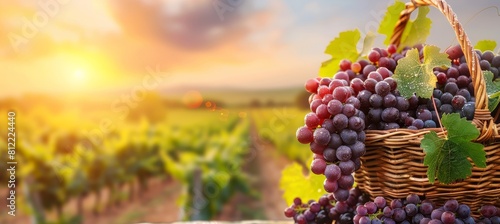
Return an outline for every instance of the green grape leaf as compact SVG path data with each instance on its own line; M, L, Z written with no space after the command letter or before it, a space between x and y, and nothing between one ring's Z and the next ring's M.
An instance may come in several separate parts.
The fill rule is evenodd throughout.
M486 155L483 144L470 142L478 137L480 133L475 126L464 118L460 118L459 113L443 114L441 121L443 125L447 130L447 134L444 138L440 138L434 131L426 134L422 140L420 147L425 151L424 165L428 166L427 175L430 183L434 183L436 177L442 183L449 184L455 181L467 178L471 175L472 166L467 157L471 158L475 165L482 168L486 167Z
M384 42L385 45L389 45L394 29L395 26L398 20L399 20L400 14L405 8L405 4L401 1L396 0L394 4L388 7L384 17L380 24L378 31L381 34L386 35Z
M303 174L303 167L296 162L286 167L282 172L282 176L280 180L280 189L284 191L283 197L288 205L292 205L294 197L299 197L303 200L307 201L311 199L317 200L322 195L326 194L326 192L323 188L324 176L311 173L307 176Z
M496 47L497 44L496 41L492 40L482 40L478 41L474 47L474 48L479 50L483 52L488 50L493 51Z
M363 46L362 50L359 54L359 56L363 56L368 54L371 50L377 35L376 34L372 32L368 32L365 37L363 41Z
M451 62L446 53L439 53L440 49L435 46L425 46L423 50L424 62L420 63L419 53L417 49L409 50L404 58L400 59L394 73L393 77L398 84L398 88L402 96L409 98L415 93L419 96L425 98L429 98L432 96L433 90L436 85L437 79L433 72L433 68L438 67L450 67Z
M488 107L491 113L497 107L500 102L500 81L493 81L494 77L494 74L490 71L483 71L484 79L485 79L486 89L488 96Z
M332 40L326 48L324 53L331 55L332 58L322 63L319 72L320 77L332 77L339 69L339 64L342 59L347 59L352 61L356 60L359 56L356 46L359 41L361 37L360 31L357 29L354 30L346 31L340 33L339 36Z
M413 46L420 43L425 43L428 36L429 36L432 23L431 19L427 17L428 12L429 14L430 9L427 5L423 7L419 7L417 17L414 21L408 21L408 22L402 36L400 45L401 47L408 46Z

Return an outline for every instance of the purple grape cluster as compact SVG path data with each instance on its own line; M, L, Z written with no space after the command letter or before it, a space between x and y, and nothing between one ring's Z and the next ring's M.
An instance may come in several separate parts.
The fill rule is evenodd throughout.
M470 208L464 204L460 204L455 200L447 200L443 207L438 207L430 200L421 200L419 196L414 194L410 194L404 200L398 199L393 200L389 203L382 197L376 197L373 202L368 202L363 205L357 207L355 216L353 220L355 224L383 223L394 224L398 223L427 224L444 224L467 223L476 223L474 219L472 218Z
M442 206L438 207L430 200L421 200L419 196L414 194L410 194L404 199L396 199L389 202L382 197L377 197L372 201L367 202L363 205L357 206L353 220L353 224L377 224L381 223L390 224L463 224L500 224L500 210L496 207L492 205L485 205L480 209L481 217L476 220L471 216L471 211L468 205L461 204L456 200L450 199Z
M349 192L348 200L342 202L336 201L334 195L331 193L321 196L317 201L313 200L308 201L308 203L304 203L300 198L295 198L292 205L284 210L284 213L286 217L294 219L295 223L302 224L312 223L319 224L330 224L334 221L341 224L352 224L356 206L357 206L369 200L368 196L364 194L357 188L352 188Z
M341 224L439 224L500 224L500 208L490 205L483 205L479 211L481 216L477 219L473 219L470 207L465 204L461 204L456 200L451 199L446 201L442 206L438 206L432 201L428 199L423 199L415 194L409 194L406 198L389 201L380 196L375 198L373 201L369 200L368 195L364 194L357 188L352 188L348 201L340 202L335 200L333 194L329 194L321 196L318 201L311 200L307 203L303 203L300 198L296 198L291 206L285 209L284 213L286 217L294 219L295 223L304 224L329 224L334 221Z
M365 154L365 147L364 143L365 139L365 115L360 109L360 103L356 96L355 90L349 85L350 77L355 73L349 72L339 72L332 78L311 79L306 82L306 90L311 92L310 103L311 112L306 115L304 121L305 125L299 128L296 133L297 139L304 144L310 144L310 148L314 155L314 159L311 164L311 170L314 174L325 175L324 188L327 192L332 193L337 201L346 201L349 196L349 191L352 187L354 183L353 173L361 167L360 157Z

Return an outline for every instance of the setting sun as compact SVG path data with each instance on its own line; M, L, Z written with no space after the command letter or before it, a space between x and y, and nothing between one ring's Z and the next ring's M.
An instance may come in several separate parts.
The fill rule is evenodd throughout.
M86 75L84 71L80 69L78 70L76 70L73 75L74 77L77 81L81 81L84 80Z

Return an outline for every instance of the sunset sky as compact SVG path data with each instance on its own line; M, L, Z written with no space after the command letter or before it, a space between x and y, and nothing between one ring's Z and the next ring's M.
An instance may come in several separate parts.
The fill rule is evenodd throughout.
M17 0L0 2L0 60L1 82L0 97L27 93L59 93L114 90L124 89L140 84L148 72L146 67L159 68L168 75L158 88L167 89L181 86L197 88L265 89L301 86L307 78L316 76L321 62L329 58L323 52L328 42L340 32L349 29L359 28L363 33L373 28L393 0L372 1L364 0L337 1L325 0L305 0L297 1L275 0L243 0L230 11L226 11L220 18L212 3L225 0L109 0L105 1L91 0L41 0L37 1ZM458 15L473 43L482 39L493 39L500 43L500 15L498 11L500 0L467 1L463 0L448 0ZM453 32L445 19L435 8L429 15L433 20L433 27L428 42L444 48L455 43ZM43 2L55 3L44 7ZM381 47L381 36L377 43Z

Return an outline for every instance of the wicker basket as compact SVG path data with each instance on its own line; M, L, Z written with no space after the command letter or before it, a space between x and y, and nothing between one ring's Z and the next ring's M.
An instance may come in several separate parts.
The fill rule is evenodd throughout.
M477 212L480 206L488 203L500 206L500 138L498 132L500 126L495 124L488 109L488 100L483 76L478 60L471 44L461 25L457 20L456 15L444 0L414 0L406 4L406 9L402 12L399 20L396 25L391 41L394 45L399 45L402 34L412 12L419 6L433 6L439 9L449 21L463 50L470 71L476 98L475 116L473 122L480 131L480 135L476 141L484 145L487 156L487 168L481 168L473 167L472 174L469 178L457 183L446 185L442 184L437 181L433 184L429 183L426 175L427 167L423 165L424 152L420 147L420 143L424 135L432 130L441 135L446 134L440 128L417 130L399 129L379 131L370 129L366 133L366 153L362 158L362 165L355 175L357 185L373 198L377 196L383 196L389 198L403 198L412 193L425 196L438 204L442 204L445 200L453 198L470 206L473 212Z

